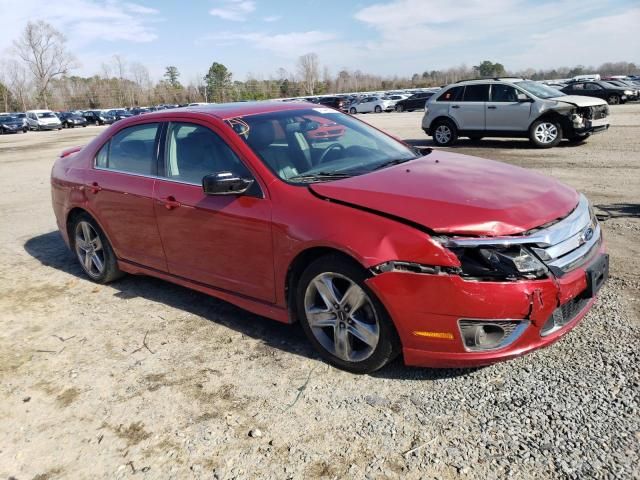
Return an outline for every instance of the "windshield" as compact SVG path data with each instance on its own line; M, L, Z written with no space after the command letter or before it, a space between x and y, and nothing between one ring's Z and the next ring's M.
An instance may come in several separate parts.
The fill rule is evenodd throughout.
M39 118L56 118L55 114L52 112L45 112L43 113L38 113L37 116Z
M565 96L566 94L556 89L540 83L533 81L522 81L518 82L515 82L516 85L535 96L542 99L546 99L558 97Z
M292 110L245 116L228 119L227 122L267 166L283 180L298 183L307 183L363 174L386 166L417 158L416 152L412 149L362 122L328 108L312 108L303 110Z

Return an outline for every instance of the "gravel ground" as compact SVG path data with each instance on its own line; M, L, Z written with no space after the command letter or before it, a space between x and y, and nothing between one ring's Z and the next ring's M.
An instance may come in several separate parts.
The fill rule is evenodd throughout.
M639 240L640 222L640 104L613 107L614 128L580 146L541 151L515 140L489 140L478 144L462 141L455 151L493 158L542 171L586 192L599 206L612 259L611 279L593 309L573 332L551 347L510 362L474 370L437 370L406 368L398 361L372 376L356 376L331 368L317 359L297 326L285 326L250 314L218 300L152 278L128 277L107 287L87 282L57 233L49 199L48 175L54 155L64 147L84 143L101 129L97 128L0 137L0 430L0 478L30 479L79 478L436 478L440 479L545 478L640 478L640 320ZM359 116L413 143L430 144L419 128L420 113Z

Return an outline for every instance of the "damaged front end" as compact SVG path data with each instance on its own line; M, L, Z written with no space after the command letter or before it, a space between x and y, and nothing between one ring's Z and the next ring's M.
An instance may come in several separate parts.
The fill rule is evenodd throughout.
M609 107L605 103L604 105L600 105L581 107L576 107L570 114L570 121L573 132L578 135L594 133L605 130L609 128Z

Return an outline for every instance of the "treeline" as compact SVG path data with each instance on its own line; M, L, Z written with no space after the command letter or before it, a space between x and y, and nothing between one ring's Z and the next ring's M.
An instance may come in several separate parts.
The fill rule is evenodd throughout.
M71 74L78 66L73 55L67 51L65 37L46 22L30 22L19 39L15 41L11 56L0 62L0 111L22 111L35 108L48 108L57 110L144 106L163 104L183 104L195 102L217 102L267 99L350 92L432 87L443 85L469 78L514 75L536 80L566 78L588 73L598 73L603 76L613 75L638 74L638 67L630 62L604 63L598 67L581 66L542 70L530 69L509 72L502 64L486 60L475 66L462 65L444 70L427 70L410 76L382 76L344 68L333 75L327 66L321 67L318 56L312 52L300 57L293 72L281 68L267 77L249 73L244 81L236 80L225 65L214 61L205 75L197 75L187 82L182 81L179 69L175 65L167 66L163 78L158 81L152 80L147 67L138 62L128 62L123 56L115 55L109 63L103 64L101 72L89 77L83 77Z

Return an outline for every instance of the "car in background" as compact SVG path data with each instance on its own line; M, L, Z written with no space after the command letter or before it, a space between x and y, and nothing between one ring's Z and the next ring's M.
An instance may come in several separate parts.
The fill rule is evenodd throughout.
M113 110L108 110L106 113L111 116L115 118L115 121L117 121L134 116L134 114L127 111L128 110L120 109L111 109Z
M612 79L613 80L605 80L605 82L617 87L619 87L630 90L633 94L628 95L628 101L637 101L640 95L640 86L634 83L629 81Z
M61 121L53 111L49 110L30 110L26 112L26 116L30 131L31 130L60 130L62 127Z
M312 115L307 118L318 125L313 128L309 128L306 133L308 139L315 141L336 141L344 135L346 130L345 127L338 123L330 120L321 116L316 116Z
M115 122L115 117L112 116L101 110L88 110L83 113L83 117L86 119L89 124L97 125L109 125Z
M610 105L622 104L628 101L630 96L634 95L634 91L629 87L619 87L600 80L593 80L589 81L577 81L571 82L560 91L566 94L573 96L584 96L600 98L604 100Z
M434 143L439 146L453 145L459 136L469 137L473 142L485 137L514 137L529 138L532 144L539 148L549 148L557 145L563 138L576 143L584 141L593 133L609 129L609 108L604 100L597 98L570 96L538 82L516 78L502 79L462 81L444 88L442 92L430 98L425 108L422 127L426 134L432 136Z
M25 133L28 131L28 127L24 125L23 119L19 117L15 114L7 113L9 114L0 114L0 134L13 133L17 133L21 132Z
M380 113L384 111L390 111L394 109L394 101L382 96L367 96L354 103L349 106L349 113L353 114L360 113Z
M86 118L76 113L72 112L64 112L57 114L62 124L62 127L65 128L86 127L88 123Z
M26 113L22 112L18 112L9 114L17 117L21 119L23 123L23 126L26 127L26 128L28 132L29 126L26 116Z
M330 107L345 112L347 111L349 102L347 98L338 96L331 96L327 97L320 97L317 102L318 104Z
M143 107L135 107L127 111L133 116L151 112L151 110L149 108Z
M104 285L127 273L152 276L209 294L258 314L285 323L297 322L321 357L339 368L360 374L374 372L400 355L408 365L436 367L473 367L508 360L554 343L576 326L591 308L608 277L608 261L600 226L587 198L552 177L504 163L439 150L415 149L347 114L301 102L245 102L144 115L119 121L84 147L65 150L55 161L51 174L51 203L60 233L87 278ZM333 144L315 141L307 133L317 128L317 116L341 126L347 132Z
M395 106L395 111L400 112L406 111L423 110L428 99L434 95L434 92L418 92L405 99L398 101Z

